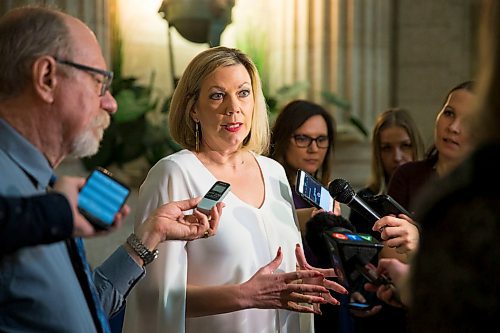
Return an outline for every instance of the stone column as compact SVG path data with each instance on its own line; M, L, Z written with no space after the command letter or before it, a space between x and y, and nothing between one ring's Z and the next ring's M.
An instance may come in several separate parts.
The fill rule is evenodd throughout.
M365 0L337 0L331 10L337 12L336 17L337 21L334 25L337 29L336 48L336 56L330 58L332 68L336 76L331 78L331 82L334 82L333 91L350 101L352 114L361 120L370 131L376 114L390 106L390 65L392 61L391 56L391 31L393 18L391 0L381 0L377 1ZM345 119L339 119L340 122L345 122Z

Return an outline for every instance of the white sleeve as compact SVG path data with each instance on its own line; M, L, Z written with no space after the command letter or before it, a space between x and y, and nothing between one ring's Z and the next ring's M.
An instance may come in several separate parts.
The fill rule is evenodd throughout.
M146 267L146 276L138 284L133 291L127 305L127 313L125 319L125 332L168 332L183 333L185 329L185 313L187 262L186 241L167 241L159 245L159 257ZM136 225L142 223L157 207L168 202L192 198L185 175L178 164L168 159L163 159L152 168L140 188L136 216Z

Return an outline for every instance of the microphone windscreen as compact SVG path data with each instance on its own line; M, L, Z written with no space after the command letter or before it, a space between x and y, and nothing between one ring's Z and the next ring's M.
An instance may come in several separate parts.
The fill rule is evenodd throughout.
M344 179L340 178L330 181L328 189L330 194L333 198L341 203L345 204L349 204L352 200L355 194L355 193L350 184Z
M305 239L312 252L323 262L324 261L329 262L329 256L328 251L325 245L324 233L339 231L345 231L345 229L356 233L355 227L346 219L344 217L325 212L322 212L317 214L307 221L306 226Z

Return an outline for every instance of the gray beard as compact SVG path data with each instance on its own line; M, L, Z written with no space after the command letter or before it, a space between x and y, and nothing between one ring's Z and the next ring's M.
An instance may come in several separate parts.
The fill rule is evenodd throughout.
M80 158L95 155L98 151L105 129L109 126L110 122L110 116L107 114L100 116L94 118L94 119L87 129L80 135L75 138L71 152L69 157ZM99 130L99 134L97 138L94 134L94 132L97 127Z

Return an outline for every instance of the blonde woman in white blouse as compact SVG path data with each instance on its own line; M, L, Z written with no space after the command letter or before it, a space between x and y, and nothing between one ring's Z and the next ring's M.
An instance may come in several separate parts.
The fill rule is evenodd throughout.
M224 199L225 207L221 217L217 233L197 242L168 241L159 247L160 256L148 269L146 278L135 289L134 304L127 304L126 329L132 332L232 332L250 333L279 332L292 333L313 332L312 313L319 311L317 305L327 302L337 305L338 301L329 294L328 289L346 293L342 286L325 278L335 276L334 269L324 270L312 268L305 262L290 189L283 167L275 161L261 155L268 150L269 128L265 103L257 70L251 60L238 50L224 47L215 47L202 52L190 62L174 93L170 109L169 124L172 137L186 149L162 159L152 168L140 189L137 221L143 221L151 211L165 202L204 195L218 179L231 184L231 191Z

